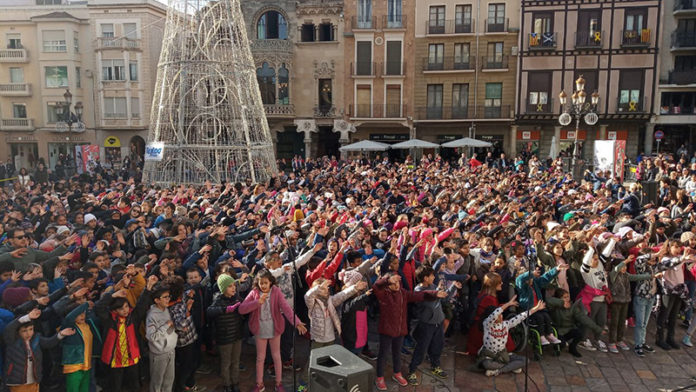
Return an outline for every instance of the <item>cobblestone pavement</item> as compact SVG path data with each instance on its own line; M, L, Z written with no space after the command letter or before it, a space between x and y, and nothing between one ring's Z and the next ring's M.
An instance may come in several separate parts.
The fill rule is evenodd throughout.
M549 348L540 362L530 361L528 388L530 392L559 391L625 392L670 391L696 383L691 377L696 377L696 348L665 351L657 348L655 353L639 358L631 350L617 354L582 351L583 357L576 359L564 351L560 357L553 357ZM391 380L391 366L387 365L386 381L390 392L399 391L403 392L420 391L435 392L454 391L524 391L525 378L524 373L518 375L510 374L489 378L481 373L469 371L472 362L469 358L455 352L454 346L463 347L463 337L447 347L442 360L442 366L448 373L447 379L439 380L427 375L421 375L421 386L401 388ZM252 391L254 384L255 349L252 345L244 344L242 359L247 369L240 373L241 383L240 387L243 392ZM197 375L200 384L207 387L209 391L222 391L222 384L216 369L217 358L206 357L206 362L215 370L209 375ZM283 383L289 392L293 384L292 373L284 370ZM300 339L298 355L304 358L309 353L306 340ZM273 392L274 379L266 375L265 381L266 391ZM410 358L403 355L402 365L405 371ZM677 331L678 338L683 337L684 329ZM648 342L653 344L654 338L649 333ZM427 371L429 366L426 362L420 367ZM629 327L625 336L632 336L632 331ZM371 342L375 352L378 344ZM684 391L696 391L695 387Z

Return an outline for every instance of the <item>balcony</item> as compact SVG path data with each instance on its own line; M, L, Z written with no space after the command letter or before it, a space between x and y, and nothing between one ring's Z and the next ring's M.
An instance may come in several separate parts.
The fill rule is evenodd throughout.
M141 40L139 39L122 38L106 37L99 37L97 40L97 50L112 49L134 49L136 50L141 48Z
M677 15L693 13L696 13L696 0L675 0L673 9L673 13Z
M625 102L621 102L621 98L617 99L617 113L646 113L645 103L648 102L647 98L643 96L643 100L638 102L634 101Z
M454 20L426 21L426 34L431 35L444 35L467 34L475 33L475 24L473 18L469 20L461 21Z
M622 30L621 35L621 46L625 48L644 48L650 46L651 38L651 29L643 29L641 30Z
M292 41L288 40L280 39L254 39L250 41L250 47L253 54L260 53L280 54L285 55L291 55L293 52L293 46Z
M483 59L481 66L482 71L504 71L508 70L509 56L505 55L499 55L495 56L488 57Z
M382 18L382 30L401 29L405 29L407 24L407 15L384 15Z
M429 57L424 57L422 60L423 72L433 73L440 72L463 72L475 70L475 65L476 61L474 56L469 56L467 57L444 57L441 62L431 62Z
M417 119L426 121L429 120L460 120L473 118L467 106L448 106L446 107L419 107L416 112Z
M696 106L678 105L672 105L668 106L660 106L660 115L692 115L696 114Z
M8 84L0 84L0 96L31 96L31 84L27 83L10 83Z
M407 108L405 104L364 104L352 105L349 105L349 116L352 118L388 119L403 118L405 117Z
M267 118L286 118L291 117L289 118L295 117L294 105L290 104L286 105L276 104L265 104L264 107Z
M385 63L379 65L382 70L382 77L391 76L405 76L406 66L406 62L398 61L388 61Z
M336 107L332 105L318 105L314 107L314 118L333 118L338 116L338 111Z
M358 16L354 16L349 20L348 31L372 30L378 29L378 24L376 19L372 18L368 20L362 20L357 17Z
M34 129L33 123L33 119L27 118L12 118L10 119L4 119L0 120L0 131L33 131Z
M577 31L575 34L575 45L576 49L602 49L602 40L604 36L604 31L601 32L597 31Z
M696 32L686 32L674 31L671 36L671 50L696 50Z
M671 84L683 85L686 84L692 84L696 83L696 69L689 71L670 71L669 76L668 83Z
M551 114L555 114L554 112L553 99L548 99L546 103L530 103L530 99L525 99L525 107L526 109L525 114L531 115L535 114L538 115Z
M532 33L528 34L528 40L529 50L537 51L538 50L542 51L545 50L552 50L556 49L557 45L557 33L553 32L546 32L541 34L537 33Z
M378 65L374 62L369 62L359 61L351 64L351 75L355 77L362 77L360 76L368 77L372 77L377 76Z
M24 49L0 49L0 63L24 63L28 62L28 52Z
M501 106L478 106L475 116L478 118L489 119L502 119L511 117L510 109L510 105L503 105Z
M487 33L506 33L508 30L509 22L509 18L505 18L504 20L500 20L500 18L497 20L492 20L490 19L486 20L485 31Z

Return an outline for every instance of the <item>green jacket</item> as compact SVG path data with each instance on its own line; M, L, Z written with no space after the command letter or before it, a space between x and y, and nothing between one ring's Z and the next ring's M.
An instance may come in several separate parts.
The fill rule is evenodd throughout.
M554 324L559 335L564 335L574 329L582 326L592 330L597 335L601 334L602 329L588 317L587 313L580 299L576 300L569 308L564 308L564 300L554 297L548 297L546 303Z
M26 272L29 264L34 263L40 264L45 261L53 257L63 256L68 250L63 246L59 246L51 252L47 252L29 247L27 248L27 252L22 258L15 258L10 253L16 249L9 244L4 244L0 249L0 262L7 260L11 261L15 264L16 268L22 272Z
M95 324L94 317L90 317L90 311L87 303L78 306L67 315L63 323L63 328L71 327L75 329L76 333L71 336L65 337L62 342L62 365L68 365L83 364L84 360L85 351L84 338L81 331L77 326L75 322L76 317L82 313L87 312L87 316L85 320L86 324L89 325L92 335L92 357L99 357L103 343L99 329Z

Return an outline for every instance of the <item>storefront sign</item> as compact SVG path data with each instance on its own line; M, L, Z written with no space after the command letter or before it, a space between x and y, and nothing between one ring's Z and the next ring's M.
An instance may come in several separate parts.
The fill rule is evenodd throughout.
M377 141L394 142L401 141L405 141L409 140L409 135L407 134L370 134L370 140Z
M607 139L610 140L617 140L617 132L615 131L608 131L607 134Z
M531 138L531 132L529 131L522 131L522 140L530 140Z
M145 158L144 156L145 161L161 161L163 158L164 146L164 142L153 142L147 144L145 150Z
M109 136L105 139L104 143L104 147L121 147L121 143L119 138L115 136Z
M567 131L567 138L565 139L575 139L576 137L576 131Z

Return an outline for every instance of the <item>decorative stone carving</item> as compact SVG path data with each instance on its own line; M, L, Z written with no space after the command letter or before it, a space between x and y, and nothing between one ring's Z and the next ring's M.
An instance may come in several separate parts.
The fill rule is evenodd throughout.
M299 16L328 15L339 15L343 12L342 2L338 1L328 2L311 1L301 4L297 3L296 14Z
M333 79L335 74L335 64L334 60L320 62L315 59L314 63L314 79Z
M339 140L342 143L347 143L349 139L349 133L356 132L356 127L352 124L344 120L340 119L336 119L334 122L333 132L340 133Z
M317 133L318 129L316 125L316 121L313 119L296 119L294 122L297 127L297 132L305 133L305 140L311 140L311 132Z

